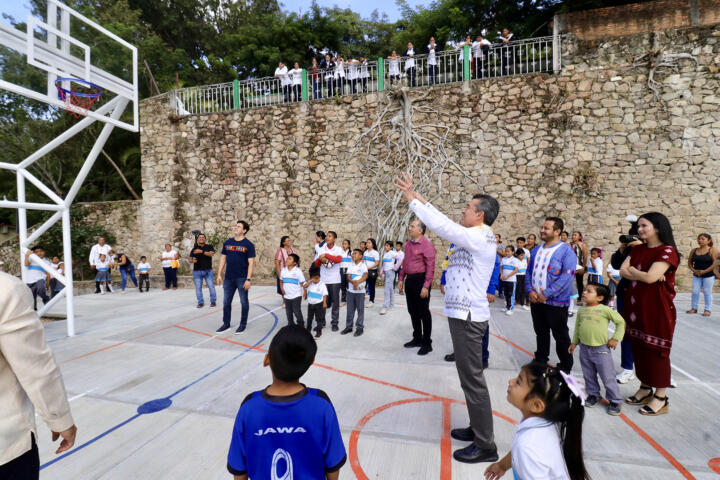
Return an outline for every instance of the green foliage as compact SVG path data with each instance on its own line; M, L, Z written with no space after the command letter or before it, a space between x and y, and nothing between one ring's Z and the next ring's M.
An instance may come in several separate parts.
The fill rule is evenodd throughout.
M93 275L89 268L88 261L90 251L97 242L98 237L104 237L109 245L113 245L116 239L112 233L97 225L91 224L86 221L83 207L71 207L71 240L73 255L72 261L74 275L79 276L81 280ZM62 228L61 223L56 223L40 238L48 258L55 256L63 257Z

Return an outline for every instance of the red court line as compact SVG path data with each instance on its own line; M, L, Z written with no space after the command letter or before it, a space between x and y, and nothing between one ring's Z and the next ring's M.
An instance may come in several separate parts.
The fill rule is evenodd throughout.
M440 476L441 480L450 480L452 477L452 447L450 434L451 426L451 402L443 401L443 435L441 441L440 462Z
M713 458L708 461L708 467L716 473L720 474L720 458Z
M243 343L234 341L229 339L230 338L216 336L206 332L199 331L184 327L179 324L176 324L171 327L173 327L193 333L201 335L208 337L212 337L218 340L237 345L247 348L263 352L267 351L261 348L264 344L257 346L248 345Z
M63 364L92 355L115 348L128 342L134 341L154 334L172 327L208 316L214 313L223 311L219 309L203 314L199 315L183 321L177 324L166 326L142 335L123 341L83 354L71 358L58 363ZM270 293L264 293L250 300L254 301L265 296L270 295Z

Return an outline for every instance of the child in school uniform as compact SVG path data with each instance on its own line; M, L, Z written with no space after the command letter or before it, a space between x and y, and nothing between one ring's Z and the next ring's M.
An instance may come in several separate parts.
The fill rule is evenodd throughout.
M582 388L572 376L542 362L534 361L522 367L519 375L508 382L507 399L509 403L519 409L522 414L522 420L515 428L511 451L499 461L490 465L485 471L484 476L485 480L499 480L512 467L514 479L523 480L543 479L554 480L583 480L589 478L584 464L582 446L582 425L584 417L583 403L585 398Z
M357 320L355 323L356 329L354 335L356 337L362 335L364 330L364 307L365 285L368 278L368 270L365 262L363 259L363 252L359 249L354 249L352 255L352 262L347 271L348 285L346 328L340 332L344 335L353 332L353 319L357 311Z
M393 247L393 243L390 241L386 241L384 245L384 250L382 258L381 275L384 280L384 299L383 306L380 312L381 315L386 314L388 310L394 307L394 289L395 265L397 254Z
M515 249L511 246L507 246L505 249L505 256L501 260L501 273L500 278L503 292L506 302L506 315L512 315L514 310L515 300L515 291L517 280L516 275L519 270L520 262L514 255Z
M342 57L338 56L335 67L334 74L336 90L340 96L344 95L344 89L346 78L345 65L346 65Z
M347 270L352 262L352 255L351 244L349 240L345 239L342 243L342 247L343 253L341 261L340 269L341 281L341 301L340 306L346 306L348 285L347 276Z
M307 387L300 383L300 379L313 364L317 350L317 345L311 334L303 328L294 325L281 328L271 342L264 360L264 366L269 366L272 373L272 384L263 390L251 393L243 401L235 418L227 461L227 470L237 479L310 479L339 480L339 471L347 459L336 413L328 395L321 390Z
M615 368L612 357L611 349L615 349L624 336L625 328L625 321L619 313L607 306L609 298L609 290L604 284L589 282L582 293L582 300L586 305L578 309L573 339L568 351L572 354L579 343L581 345L580 358L587 394L585 407L594 407L601 399L600 386L597 380L598 375L604 384L607 399L609 403L607 413L611 415L620 415L623 399L620 395L615 376ZM608 326L611 321L615 324L615 331L612 338L608 338Z
M615 307L615 298L617 290L618 285L621 279L621 276L619 270L614 269L611 263L609 263L607 268L608 280L609 278L608 284L610 299L608 306Z
M516 276L516 280L515 303L528 310L526 301L525 284L525 277L527 266L526 250L522 248L517 248L514 255L518 262L518 270Z
M280 287L281 291L285 300L287 321L289 325L293 325L293 316L297 324L304 327L304 322L301 307L303 292L302 286L306 280L302 271L299 266L300 260L298 255L293 253L288 255L286 262L286 266L281 270Z
M588 267L588 282L603 283L602 277L603 267L603 261L601 257L602 251L598 248L592 248L590 254L590 261Z
M378 269L380 262L380 255L377 249L376 239L370 238L366 242L366 249L363 254L363 260L364 260L368 270L367 287L367 292L369 296L368 308L371 308L374 304L376 292L375 288L378 275L379 274Z
M139 277L139 291L142 292L143 290L143 285L145 285L145 291L149 293L149 275L151 267L147 260L146 256L141 256L139 265L138 263Z
M102 253L95 262L94 265L97 272L95 281L99 283L102 295L106 294L106 289L112 294L114 291L111 284L112 280L110 270L112 263L109 257Z
M396 82L400 82L400 58L395 50L393 50L391 55L388 57L389 69L389 75L390 87Z
M299 102L301 100L302 86L302 73L303 71L300 67L298 62L294 62L294 68L288 72L292 80L292 84L293 98L295 102Z
M357 83L359 76L358 70L359 62L357 59L348 58L346 62L347 66L347 79L350 86L351 91L352 95L357 93Z
M304 298L308 300L307 321L307 330L311 332L314 319L316 322L316 338L320 338L325 322L325 312L327 308L327 303L328 291L326 286L321 280L320 268L314 265L309 268L310 280L304 284Z

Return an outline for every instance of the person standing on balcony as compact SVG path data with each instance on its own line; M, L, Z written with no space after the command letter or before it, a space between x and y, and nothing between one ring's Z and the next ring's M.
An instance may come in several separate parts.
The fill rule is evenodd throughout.
M278 62L278 66L275 71L274 76L280 80L281 87L283 94L283 102L286 103L290 102L290 93L292 82L288 74L288 70L283 62Z
M478 34L476 38L476 41L471 44L474 68L474 78L480 78L484 77L484 69L486 60L491 44L488 40L484 39L482 35Z
M320 80L320 67L318 64L317 59L313 57L310 72L311 70L311 76L313 88L313 99L318 99L322 98L322 84Z
M414 57L416 53L412 43L408 41L408 47L403 57L406 57L405 64L405 70L408 80L408 85L412 87L416 87L416 62Z
M513 40L513 35L508 28L504 28L501 35L498 39L500 43L501 51L501 62L503 74L506 75L514 74L514 47L509 44Z
M466 45L471 48L472 44L471 36L467 34L465 41L460 43L458 46L459 51L458 64L458 69L462 72L464 72L464 48ZM472 70L472 63L471 68Z
M348 57L347 64L347 78L350 85L352 95L357 93L358 68L359 61Z
M320 67L324 72L324 80L326 85L327 91L327 97L333 97L335 88L334 75L335 63L329 54L327 54L322 62L321 61Z
M360 68L359 75L360 81L362 88L363 94L368 92L367 86L368 80L370 78L370 74L368 70L368 66L366 58L363 56L359 57Z
M388 57L389 65L389 78L391 87L395 81L399 83L400 79L400 70L399 66L400 58L397 54L396 50L393 50L389 58Z
M292 82L293 100L298 103L301 99L302 89L302 79L303 71L300 67L298 62L294 62L294 68L288 72L291 78Z
M334 74L335 74L336 92L339 92L340 96L344 95L344 87L346 79L345 64L344 59L340 56L338 56L337 59Z
M429 82L432 86L432 84L438 83L438 71L439 73L438 60L436 54L438 47L435 41L435 37L430 37L430 42L427 47L428 56L427 61L428 68Z

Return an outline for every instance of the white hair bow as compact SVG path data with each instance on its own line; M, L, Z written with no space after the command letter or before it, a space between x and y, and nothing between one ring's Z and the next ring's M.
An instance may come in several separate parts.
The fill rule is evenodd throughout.
M583 406L585 405L585 400L587 397L584 386L577 382L575 378L572 374L566 374L565 372L561 371L559 372L566 383L572 394L580 399Z

